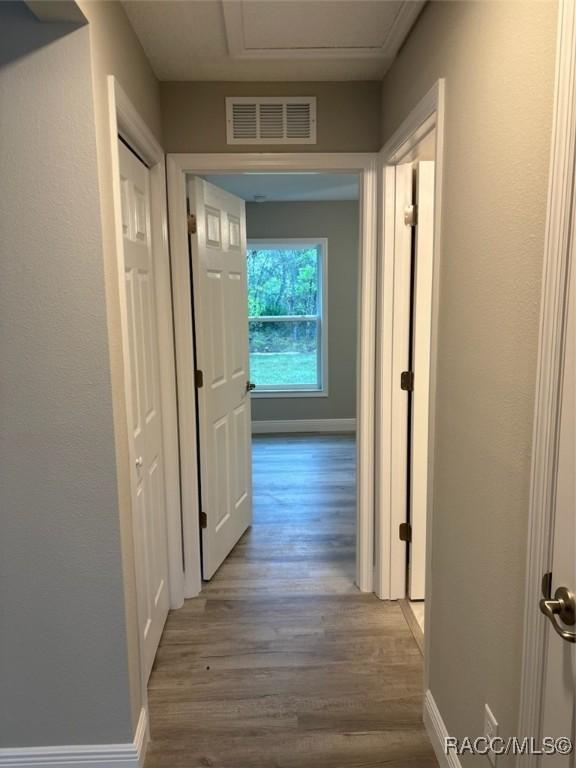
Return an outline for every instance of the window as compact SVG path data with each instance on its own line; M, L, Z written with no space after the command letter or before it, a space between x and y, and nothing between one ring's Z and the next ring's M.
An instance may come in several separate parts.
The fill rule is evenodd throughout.
M278 241L249 240L247 258L249 318L250 379L256 385L255 394L265 396L315 396L327 394L326 294L326 265L327 243L326 239L294 240Z

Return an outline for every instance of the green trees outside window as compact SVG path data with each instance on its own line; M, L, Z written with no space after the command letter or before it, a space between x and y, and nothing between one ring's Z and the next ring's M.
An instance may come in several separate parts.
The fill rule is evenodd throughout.
M258 389L321 389L320 347L321 341L321 247L314 244L293 246L285 245L256 247L249 244L247 255L249 315L249 336L251 379Z

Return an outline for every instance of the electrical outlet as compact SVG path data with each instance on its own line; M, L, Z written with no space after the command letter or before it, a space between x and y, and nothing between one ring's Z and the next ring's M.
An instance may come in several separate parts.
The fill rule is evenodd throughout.
M488 704L485 704L484 730L484 734L488 741L498 736L498 723ZM492 766L496 766L496 761L497 755L491 750L489 750L487 756Z

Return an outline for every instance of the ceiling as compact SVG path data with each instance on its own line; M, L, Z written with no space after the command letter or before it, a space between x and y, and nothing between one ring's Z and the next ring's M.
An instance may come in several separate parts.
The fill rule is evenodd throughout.
M265 81L311 81L378 80L383 77L424 4L424 0L124 0L123 6L159 80Z
M242 174L218 175L205 175L205 179L227 191L240 197L248 202L307 201L323 201L356 200L359 196L359 182L357 174L307 173L246 173Z

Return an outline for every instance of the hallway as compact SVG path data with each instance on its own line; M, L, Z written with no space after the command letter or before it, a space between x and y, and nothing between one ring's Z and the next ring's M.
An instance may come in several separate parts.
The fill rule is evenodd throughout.
M379 602L374 596L359 593L353 583L355 551L355 444L352 436L256 436L253 441L254 523L198 599L188 601L184 608L169 615L149 684L149 708L151 732L146 768L213 766L221 768L333 768L382 766L412 768L438 765L422 724L422 658L398 604Z

